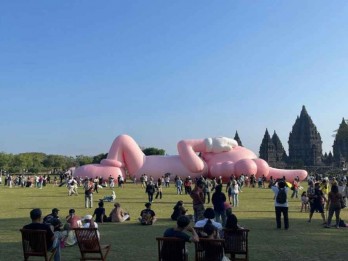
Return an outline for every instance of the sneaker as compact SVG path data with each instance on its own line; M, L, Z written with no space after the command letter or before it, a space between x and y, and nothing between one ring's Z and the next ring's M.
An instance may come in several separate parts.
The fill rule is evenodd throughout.
M310 223L312 221L310 219L306 222Z

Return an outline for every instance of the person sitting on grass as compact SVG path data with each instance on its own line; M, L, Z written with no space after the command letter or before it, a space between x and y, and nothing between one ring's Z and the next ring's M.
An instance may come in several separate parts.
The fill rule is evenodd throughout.
M71 209L69 210L69 214L70 215L66 216L66 221L70 226L71 229L82 227L82 225L81 218L79 216L75 215L75 209Z
M83 219L84 225L83 223L83 228L96 228L97 230L98 237L100 240L100 234L98 229L98 225L94 220L92 216L93 215L86 215Z
M114 205L114 209L110 212L109 219L110 222L123 222L130 219L130 215L124 211L121 207L119 203L116 202Z
M55 208L53 208L51 213L45 216L43 220L43 223L50 224L52 223L50 222L54 219L59 219L58 213L59 211L59 209Z
M45 230L46 232L46 240L47 250L51 250L56 249L56 251L54 257L54 261L60 261L60 242L48 224L42 223L42 213L41 209L37 208L33 209L32 209L30 213L30 217L32 221L33 222L29 224L24 226L23 229L38 230Z
M142 225L151 225L155 223L157 219L155 215L155 213L151 208L151 203L149 202L145 204L146 209L142 210L138 219Z
M103 223L107 221L107 216L105 214L104 202L103 201L99 201L98 206L98 208L96 208L93 214L93 218L96 217L95 220L96 222Z
M173 214L172 212L171 219L173 220L177 220L178 218L179 217L186 214L187 210L188 209L185 209L183 205L184 205L183 201L181 200L177 202L173 209Z

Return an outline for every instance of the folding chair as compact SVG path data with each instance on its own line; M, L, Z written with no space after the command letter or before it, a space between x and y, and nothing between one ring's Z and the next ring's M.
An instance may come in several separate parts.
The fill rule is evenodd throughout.
M106 258L110 250L111 246L110 244L108 245L100 245L100 242L98 237L97 228L74 228L78 245L80 250L81 256L80 260L106 260Z
M157 237L156 239L158 243L158 261L186 261L188 260L188 256L185 247L185 241L182 239L171 237Z
M51 261L56 251L56 248L51 251L47 251L46 231L44 230L20 229L20 230L22 237L22 244L23 248L24 260L26 261L28 260L30 256L41 256L45 258L45 261Z
M213 261L222 260L222 259L224 255L224 240L222 239L215 239L201 238L200 237L199 242L195 242L195 260L198 261Z
M225 252L226 254L230 254L231 258L231 260L248 261L249 260L248 245L248 235L249 229L240 229L234 230L228 229L224 229L223 232L224 232L225 246Z

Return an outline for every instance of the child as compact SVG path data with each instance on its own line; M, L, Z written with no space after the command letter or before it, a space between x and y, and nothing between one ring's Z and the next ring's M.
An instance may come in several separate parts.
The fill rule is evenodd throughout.
M301 200L302 204L301 206L301 210L300 212L304 211L303 210L304 207L305 212L307 211L309 202L309 199L307 195L306 191L304 191L301 196Z

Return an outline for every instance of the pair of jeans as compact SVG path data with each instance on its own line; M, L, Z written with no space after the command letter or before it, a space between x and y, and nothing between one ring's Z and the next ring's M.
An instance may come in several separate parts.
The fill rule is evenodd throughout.
M93 195L92 193L88 195L85 194L85 208L92 208L93 206Z
M238 193L234 193L233 195L232 193L233 205L235 207L237 207L239 204L239 194Z
M150 203L153 202L153 194L155 193L148 193L148 200Z
M55 235L54 238L54 240L51 248L47 250L51 250L55 248L56 248L56 251L54 257L54 261L60 261L61 259L61 254L60 241L61 239Z
M288 207L282 207L276 206L275 208L276 218L277 228L280 229L281 227L281 214L283 214L284 222L284 228L287 229L289 228L288 210Z

